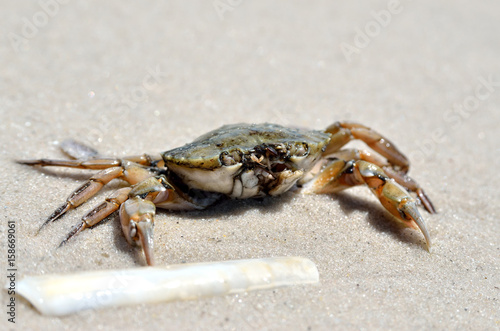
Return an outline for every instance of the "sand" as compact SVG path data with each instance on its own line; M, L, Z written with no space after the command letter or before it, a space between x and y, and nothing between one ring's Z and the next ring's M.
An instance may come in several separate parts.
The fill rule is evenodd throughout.
M267 122L320 129L338 120L356 121L368 125L390 138L412 161L410 173L424 188L438 209L436 216L423 212L433 243L432 254L426 251L421 232L395 225L366 187L357 187L336 195L304 195L294 191L276 198L224 202L209 210L190 213L158 212L155 230L157 263L167 264L285 256L305 256L316 263L321 283L189 301L89 311L62 318L42 316L22 298L16 297L15 325L7 320L8 291L1 291L3 312L0 324L12 330L157 329L222 330L437 329L488 330L500 328L499 290L500 232L498 228L499 194L498 184L500 103L499 2L487 1L478 5L464 0L447 3L398 1L302 2L230 1L127 3L117 1L5 2L0 15L2 73L0 80L1 242L3 275L8 275L7 254L8 221L15 221L17 282L24 276L143 266L141 253L127 244L115 218L83 233L62 248L56 249L63 237L88 209L124 183L114 182L85 205L35 235L41 223L91 172L57 168L38 170L12 162L17 159L63 156L57 145L66 138L78 139L109 156L159 152L177 147L220 125L239 122Z

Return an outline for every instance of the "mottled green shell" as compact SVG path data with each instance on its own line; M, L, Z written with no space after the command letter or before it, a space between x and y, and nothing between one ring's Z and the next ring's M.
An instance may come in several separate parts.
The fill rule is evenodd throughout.
M309 156L315 157L319 155L324 147L330 141L330 134L324 132L313 130L304 130L285 127L274 124L264 123L266 124L235 124L222 126L221 128L211 131L201 136L192 142L181 147L162 153L163 158L167 164L174 164L185 167L204 169L215 169L221 167L220 154L226 151L237 149L244 154L250 153L257 146L265 144L269 145L280 144L291 144L302 143L307 144Z

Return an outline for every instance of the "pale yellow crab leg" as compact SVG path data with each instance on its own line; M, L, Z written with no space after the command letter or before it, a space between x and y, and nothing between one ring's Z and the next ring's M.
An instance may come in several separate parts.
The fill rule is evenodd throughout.
M113 167L101 171L90 178L82 185L70 194L64 203L51 214L41 226L38 231L40 231L45 225L58 219L69 210L77 207L82 204L95 194L105 185L113 179L121 177L123 174L123 168L119 167Z
M420 201L427 211L432 214L437 213L431 201L424 191L416 181L406 174L397 171L389 164L369 151L354 149L343 149L328 156L327 159L333 159L337 158L345 161L354 160L363 160L374 164L382 168L387 175L395 180L399 184L407 189L408 191L413 192L417 195Z
M59 247L60 247L73 237L85 229L93 226L103 220L114 212L119 209L121 204L125 202L129 196L129 192L133 189L130 187L126 187L117 190L114 192L100 204L85 215L83 216L81 221L76 225L60 244Z
M331 193L357 185L366 184L388 211L400 221L413 228L419 228L425 237L427 248L430 252L431 242L430 236L424 221L417 208L417 204L414 198L409 195L407 191L394 180L387 176L380 167L372 163L361 160L353 161L348 161L337 159L328 164L314 179L305 186L305 190L315 193Z
M183 194L171 184L164 175L152 176L151 175L140 182L130 187L123 188L116 191L102 203L86 214L82 219L72 230L61 243L60 246L64 245L69 240L82 231L96 224L108 216L116 210L120 209L120 220L125 237L130 244L142 246L148 265L154 265L153 250L153 229L156 204L162 208L182 210L195 209L202 209L216 201L219 196L218 194L213 195L209 193L195 198Z
M114 192L103 202L83 216L81 221L76 225L60 244L59 247L67 243L67 241L85 229L93 226L107 217L120 208L120 206L132 196L142 195L152 200L158 193L170 188L171 188L163 175L158 177L150 177L137 184L132 187L127 187L119 189Z
M113 179L120 178L125 180L131 184L134 184L143 180L148 177L154 176L156 173L152 172L148 169L130 161L122 160L122 166L107 168L95 174L81 186L71 193L64 203L51 214L42 225L39 230L40 231L45 225L58 219L69 210L77 207L82 204L94 195Z
M405 173L409 170L409 162L406 156L401 152L397 148L393 143L383 136L370 128L357 123L347 122L336 122L327 128L325 131L332 134L330 142L323 154L325 156L336 152L343 146L353 139L358 139L366 143L371 148L385 157L388 161L397 171Z
M49 166L57 166L73 168L97 170L106 169L112 167L116 167L123 166L124 161L128 162L129 161L138 164L148 166L160 160L153 160L148 154L143 154L141 155L124 157L120 159L114 158L107 158L89 159L83 160L79 159L65 160L43 159L23 160L17 160L16 163L34 166L40 166L44 167Z

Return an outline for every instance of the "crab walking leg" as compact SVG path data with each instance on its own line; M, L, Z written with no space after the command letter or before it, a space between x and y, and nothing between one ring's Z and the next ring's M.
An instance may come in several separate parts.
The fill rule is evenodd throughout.
M327 128L325 131L332 134L332 138L323 155L327 156L337 151L351 140L358 139L366 143L371 148L385 157L392 166L398 171L405 173L409 170L409 162L406 156L398 150L396 146L386 138L370 128L357 123L345 122L336 122Z
M432 214L437 213L429 197L425 193L418 183L408 175L398 172L389 164L380 158L365 150L351 149L344 149L327 156L327 158L332 159L338 158L346 161L351 160L363 160L374 164L380 167L389 177L394 179L399 184L407 189L408 191L413 192L417 195L420 201L428 212Z
M116 210L120 209L120 218L122 229L127 240L131 244L143 247L143 249L146 259L148 265L154 265L153 244L153 237L154 217L156 208L155 203L158 203L162 208L183 210L194 209L201 209L213 203L220 196L207 194L206 197L196 199L181 194L173 185L169 183L165 175L160 175L154 176L149 172L141 174L146 178L131 187L122 188L116 191L111 195L102 203L86 214L82 219L71 231L60 244L61 246L67 243L67 241L82 231L96 224L104 219ZM130 167L125 171L139 172L147 169ZM134 181L129 178L130 183ZM133 179L137 180L138 176Z
M63 245L70 239L80 232L87 228L91 227L103 220L114 212L120 208L121 204L125 202L129 196L129 192L133 189L130 187L126 187L117 190L114 192L100 204L85 215L82 218L79 224L77 224L60 244L59 247Z
M362 150L353 148L351 149L343 149L333 153L329 155L323 157L330 160L337 159L341 159L346 161L353 160L363 160L375 164L380 167L390 166L390 164L386 161L374 154L367 150Z
M153 177L151 173L143 173L143 176L150 176L142 181L131 187L122 188L117 190L112 194L103 202L83 216L81 221L76 225L61 243L60 246L64 245L69 240L80 232L98 223L114 212L119 209L122 204L129 199L129 197L141 196L145 199L151 200L155 199L159 192L163 192L169 189L174 190L166 180L166 177L162 175ZM130 167L126 171L134 170L135 172L146 169Z
M394 180L387 176L381 168L374 164L362 160L352 161L347 161L338 159L332 161L315 179L306 186L306 191L311 191L315 193L331 193L357 185L366 184L389 212L399 220L413 228L419 228L425 237L427 248L430 252L431 240L427 228L423 219L418 211L415 199L410 196L407 191Z
M17 160L16 162L20 164L24 164L32 166L57 166L75 168L83 169L100 170L115 167L123 166L124 161L128 161L147 166L151 165L156 162L160 162L162 160L155 160L150 156L146 154L142 154L144 155L130 156L119 159L113 158L88 159L84 160L80 159L66 160L41 159L27 160Z
M40 231L45 225L58 219L69 210L77 207L94 195L105 185L110 181L123 175L123 167L113 167L101 171L93 176L82 185L70 194L64 203L53 212L41 226L38 231Z
M69 210L77 207L82 204L97 193L101 188L112 180L117 178L121 178L132 184L134 184L154 175L155 173L135 163L128 161L120 161L124 164L119 167L112 167L101 171L94 175L86 182L74 191L70 195L62 205L54 211L42 225L39 230L40 231L45 225L58 219Z

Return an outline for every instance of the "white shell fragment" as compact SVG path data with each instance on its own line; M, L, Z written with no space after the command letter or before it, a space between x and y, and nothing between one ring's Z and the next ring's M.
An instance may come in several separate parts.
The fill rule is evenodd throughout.
M166 302L176 300L188 300L203 297L236 293L262 289L269 289L283 286L316 283L320 280L316 265L309 259L298 257L279 257L272 258L175 265L160 267L144 267L131 269L96 271L65 275L28 276L18 283L18 293L32 303L44 315L64 315L87 309L93 309L147 303Z

